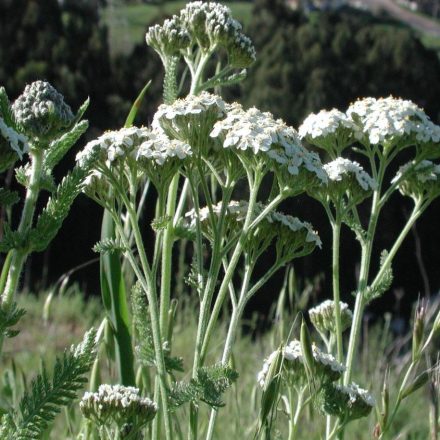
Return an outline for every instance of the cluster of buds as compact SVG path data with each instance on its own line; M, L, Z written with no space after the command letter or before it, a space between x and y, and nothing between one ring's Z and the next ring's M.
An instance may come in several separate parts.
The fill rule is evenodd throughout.
M311 321L314 326L320 333L324 333L328 332L332 333L336 333L335 310L335 304L333 300L326 300L317 306L312 308L308 311ZM345 330L351 326L353 316L351 311L346 303L340 301L341 323L341 331Z
M146 35L146 42L158 52L162 59L166 59L171 56L176 56L185 51L197 47L205 53L211 53L221 48L225 50L228 56L229 65L234 68L246 68L255 61L256 56L255 49L250 39L243 34L241 25L237 20L233 19L229 8L216 2L208 2L196 1L188 3L180 13L167 20L163 24L150 27Z
M312 344L312 359L306 359L307 353L303 352L302 346L300 340L293 340L282 350L283 360L283 372L284 376L290 385L298 386L302 386L307 383L308 379L306 368L307 363L312 365L314 372L313 379L322 384L337 381L345 370L345 367L341 364L330 354L324 353L314 344ZM261 387L266 387L266 378L272 364L278 358L279 352L278 350L272 353L264 362L262 370L257 374L257 380Z
M54 139L63 133L71 126L75 119L71 109L64 101L64 97L52 86L48 82L42 81L36 81L26 86L23 94L18 97L12 106L12 111L17 124L26 136L37 139L41 143L46 146Z
M156 403L148 398L141 397L137 388L118 385L110 385L104 384L99 387L98 391L93 393L89 392L85 393L80 403L80 409L85 418L89 419L99 427L108 427L115 426L119 435L134 437L135 434L140 432L155 416L158 409Z

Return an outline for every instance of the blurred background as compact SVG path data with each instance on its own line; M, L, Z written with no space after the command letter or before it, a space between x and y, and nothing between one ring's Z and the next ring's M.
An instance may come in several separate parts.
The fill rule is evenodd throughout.
M440 123L440 0L397 1L393 0L257 0L226 2L255 43L258 61L250 68L247 80L239 87L225 91L227 99L240 101L246 106L256 106L297 127L310 112L336 107L343 110L358 97L391 95L412 100L422 107L436 123ZM115 129L122 125L134 99L149 78L153 82L138 118L138 124L148 125L161 98L162 69L159 58L143 41L147 27L178 11L186 3L182 1L38 0L0 0L0 85L5 86L11 100L15 99L29 82L45 78L65 95L67 102L75 109L89 96L92 101L86 116L91 125L83 144L108 129ZM70 282L77 282L87 295L99 295L99 266L91 247L99 240L102 211L85 197L79 197L59 234L46 252L32 256L28 261L23 282L24 287L34 292L46 288L71 269L81 265L86 266L71 275ZM418 224L399 252L394 266L395 276L392 291L372 305L372 312L379 307L405 316L419 295L432 295L439 290L440 204L437 200ZM320 205L306 197L299 197L284 204L281 210L311 222L319 232L323 241L323 249L295 264L298 279L317 279L316 296L328 297L330 292L331 234ZM409 213L411 203L396 195L382 216L375 253L378 264L380 251L390 247ZM351 293L354 288L357 274L353 264L359 257L357 244L348 233L342 251L342 299L352 303ZM279 279L254 299L253 308L264 313L277 296L282 277L280 273ZM60 167L69 168L74 164L75 150ZM7 183L14 177L10 174L0 176ZM154 198L146 208L154 209ZM344 261L349 262L344 272Z

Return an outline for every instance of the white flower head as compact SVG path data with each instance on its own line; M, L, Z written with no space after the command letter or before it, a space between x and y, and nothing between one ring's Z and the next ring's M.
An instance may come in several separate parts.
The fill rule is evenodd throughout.
M297 384L304 384L307 380L304 366L305 362L303 355L300 341L295 339L291 341L288 345L284 347L283 353L284 361L284 370L287 375L290 382ZM312 351L315 364L316 378L323 383L332 382L338 380L345 370L345 367L341 364L330 354L324 353L313 343ZM263 367L257 376L257 380L262 387L265 385L266 377L272 363L279 351L274 351L264 362Z
M203 91L200 95L190 95L182 99L178 99L171 104L161 104L153 119L152 127L156 130L161 130L165 132L167 136L173 139L178 139L191 145L193 148L202 143L205 144L209 134L215 122L224 117L226 113L226 104L221 97Z
M178 140L168 138L164 133L156 130L151 130L141 144L137 150L136 156L136 160L142 161L144 160L153 161L160 166L164 165L166 162L175 158L183 160L192 155L191 147L187 144Z
M347 115L336 109L329 110L321 110L318 114L313 113L308 116L299 128L299 135L301 139L305 139L317 146L338 154L351 142L356 128L355 124Z
M120 159L124 159L127 157L135 158L137 149L142 142L149 135L149 130L145 128L131 127L122 129L115 131L108 131L96 139L89 142L76 156L76 160L80 166L85 166L86 163L94 158L102 162L106 162L110 165Z
M80 403L80 408L85 418L92 420L100 426L107 425L112 422L121 427L127 423L133 424L135 429L139 429L153 419L158 409L156 403L148 398L140 396L139 389L134 387L119 385L110 385L104 384L99 386L98 392L86 392L83 397Z
M395 144L400 141L411 140L415 143L440 142L440 126L435 125L426 114L423 110L411 101L390 97L387 98L366 98L355 102L347 109L347 114L357 125L356 137L361 140L366 139L371 144L376 144L385 145L389 143Z
M319 399L319 403L322 411L326 414L336 416L347 421L353 420L367 416L375 406L376 402L373 396L366 390L361 388L356 383L352 383L347 386L345 386L338 384L327 384L322 388Z
M427 197L434 198L440 196L440 165L428 160L423 160L415 165L412 161L400 167L396 175L392 180L392 184L397 183L400 192L404 195L417 199L421 197Z
M260 245L265 246L269 246L271 237L279 242L283 242L292 259L297 253L303 255L312 251L316 246L321 247L321 241L319 236L310 223L304 222L295 217L280 212L272 211L265 215L256 228L249 236L248 242L245 246L255 247ZM247 201L231 201L224 208L222 202L212 206L212 213L216 216L220 216L223 211L225 218L226 232L234 235L242 229L245 220L249 212L249 205ZM185 214L185 218L188 219L188 228L194 231L197 225L197 219L200 223L203 231L209 238L213 239L214 235L211 227L210 216L210 211L208 207L204 207L199 210L198 217L195 208ZM263 212L266 207L261 203L257 203L255 207L254 218Z
M377 188L377 182L367 173L364 170L359 163L340 157L324 165L323 167L329 178L329 184L332 182L342 182L346 178L356 177L355 178L358 184L364 191L370 191Z
M317 330L322 333L329 332L334 333L336 332L335 309L335 304L333 300L326 300L308 311L311 321ZM353 315L347 304L343 302L340 302L341 321L342 331L350 327Z
M254 107L245 111L239 104L232 104L226 117L216 123L210 135L211 137L220 139L222 145L224 149L233 148L240 154L264 155L275 167L283 169L292 176L297 176L301 169L306 169L322 182L326 182L326 176L322 169L319 157L316 153L309 152L306 148L302 146L297 132L280 120L275 120L270 112L262 112Z

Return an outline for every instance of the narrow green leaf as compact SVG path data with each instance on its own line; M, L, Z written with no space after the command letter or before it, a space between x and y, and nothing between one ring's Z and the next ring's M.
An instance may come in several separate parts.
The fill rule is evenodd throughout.
M134 102L126 119L124 126L125 127L127 128L132 126L134 122L135 118L143 100L145 95L148 90L150 86L152 81L150 80L149 80L140 93Z

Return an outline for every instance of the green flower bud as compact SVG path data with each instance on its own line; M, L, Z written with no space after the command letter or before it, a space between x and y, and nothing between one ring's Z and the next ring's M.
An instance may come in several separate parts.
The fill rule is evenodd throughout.
M190 37L185 28L183 28L180 20L176 15L171 18L164 21L163 25L154 25L149 28L146 34L146 43L157 51L161 57L166 58L177 55L191 44Z
M53 87L48 82L42 81L37 81L27 86L22 95L20 95L12 105L13 114L18 125L29 138L36 138L40 141L47 143L63 133L74 122L74 116L69 106L65 103L62 95Z
M310 319L316 329L322 333L329 332L334 333L336 332L335 313L335 305L333 300L327 300L317 306L309 310ZM341 330L343 331L350 327L351 325L353 315L347 304L343 302L340 302L341 322Z
M412 345L412 361L414 362L420 358L424 335L425 319L426 313L426 309L423 302L419 303L416 308L413 326Z
M431 371L427 370L418 375L413 381L412 383L405 387L402 391L400 396L402 400L410 395L426 384L428 381L430 376L430 372Z

